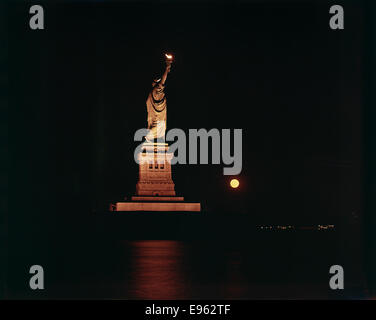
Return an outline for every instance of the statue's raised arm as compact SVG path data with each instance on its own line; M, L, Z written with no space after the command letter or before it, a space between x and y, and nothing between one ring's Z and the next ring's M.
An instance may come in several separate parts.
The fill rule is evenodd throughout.
M171 64L167 65L164 73L162 77L161 82L164 86L167 78L167 76L171 69Z
M152 86L153 88L149 94L146 102L148 115L147 122L148 120L148 127L149 131L146 137L147 142L151 142L155 139L164 139L166 129L167 109L166 97L164 92L165 84L167 76L171 69L172 60L172 56L166 54L166 68L164 73L160 79L154 79Z

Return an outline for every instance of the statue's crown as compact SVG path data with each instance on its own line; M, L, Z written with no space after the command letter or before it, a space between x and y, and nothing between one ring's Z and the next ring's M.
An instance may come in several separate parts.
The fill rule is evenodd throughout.
M154 86L161 81L161 78L156 78L158 79L154 79L152 85Z

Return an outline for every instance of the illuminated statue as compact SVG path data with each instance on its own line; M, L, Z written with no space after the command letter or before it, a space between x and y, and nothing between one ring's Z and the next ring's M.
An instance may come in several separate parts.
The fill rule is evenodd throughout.
M201 204L198 202L186 202L182 196L176 196L175 185L172 179L171 160L174 156L173 152L169 152L169 146L164 140L166 129L166 123L167 109L165 93L164 92L167 76L171 69L172 59L172 55L166 54L166 69L161 79L154 80L152 89L146 101L148 115L147 119L148 123L148 129L146 137L146 142L140 144L141 149L136 149L135 155L135 159L139 166L139 177L136 186L136 194L132 197L130 201L120 201L110 205L110 211L152 211L181 212L185 211L190 212L201 212Z
M147 107L148 116L147 118L149 131L145 138L149 142L153 142L154 139L164 139L166 129L167 109L166 97L164 92L167 76L171 69L172 59L172 55L166 54L166 68L162 78L154 80L152 84L152 89L148 96L146 103Z

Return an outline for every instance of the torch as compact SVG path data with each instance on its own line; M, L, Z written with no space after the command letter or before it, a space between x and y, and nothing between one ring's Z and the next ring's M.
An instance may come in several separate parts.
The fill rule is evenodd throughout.
M167 67L170 67L170 69L173 61L173 55L171 54L166 53L165 56L165 60Z

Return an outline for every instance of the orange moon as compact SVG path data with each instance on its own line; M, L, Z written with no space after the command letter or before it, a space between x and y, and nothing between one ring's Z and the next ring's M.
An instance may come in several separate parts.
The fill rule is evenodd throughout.
M230 186L233 188L238 188L240 183L239 184L239 180L235 179L232 179L230 182Z

